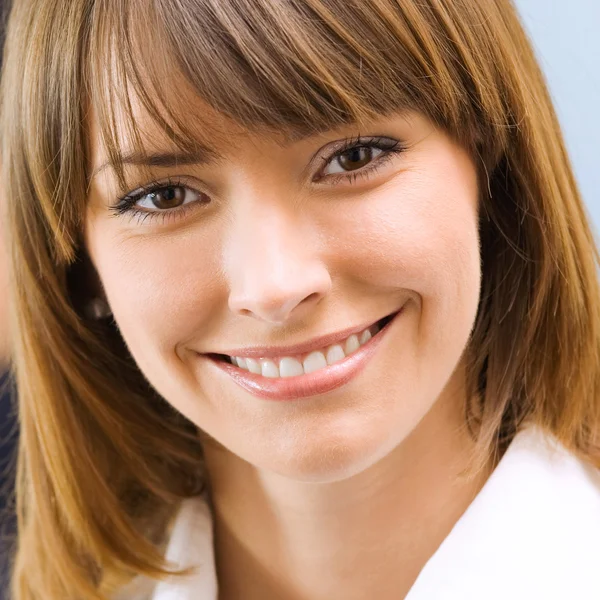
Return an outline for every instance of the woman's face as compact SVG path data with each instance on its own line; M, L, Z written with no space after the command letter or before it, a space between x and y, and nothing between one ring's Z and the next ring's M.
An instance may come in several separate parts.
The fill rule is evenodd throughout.
M303 480L326 481L347 477L368 467L396 447L415 429L451 382L462 374L462 356L474 323L480 288L477 175L469 155L418 114L386 116L359 131L351 127L296 141L252 134L220 120L221 134L204 153L189 157L166 156L174 151L140 113L137 125L154 152L150 178L143 176L134 156L129 156L125 167L134 198L119 205L116 180L110 168L100 169L107 159L96 126L92 126L92 169L99 170L93 177L86 221L86 245L123 338L144 376L166 400L226 449L259 468ZM355 340L346 340L355 331L360 343L363 331L393 313L398 315L372 340L357 350ZM214 355L234 354L251 359L243 370ZM163 187L153 192L147 188L154 182Z

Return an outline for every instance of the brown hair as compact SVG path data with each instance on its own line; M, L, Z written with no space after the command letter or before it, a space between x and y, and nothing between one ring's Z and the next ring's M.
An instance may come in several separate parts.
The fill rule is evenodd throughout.
M106 597L134 573L160 577L165 568L160 549L167 523L182 498L197 494L203 478L201 448L192 426L152 392L128 354L113 324L89 322L81 313L78 294L85 261L80 242L88 184L86 118L90 98L98 112L108 152L120 172L114 110L117 105L130 111L129 100L134 92L169 137L182 147L195 143L184 120L167 101L166 74L175 72L211 107L249 129L308 134L406 109L420 111L467 149L480 166L482 186L480 235L483 283L478 314L469 349L468 382L476 400L464 408L478 446L475 464L504 449L525 420L539 424L584 460L599 466L600 298L597 271L599 257L543 78L510 0L69 0L18 0L10 16L1 97L3 176L7 200L12 270L13 364L19 390L21 434L18 478L19 540L13 586L15 600ZM139 43L151 37L156 53L145 62Z

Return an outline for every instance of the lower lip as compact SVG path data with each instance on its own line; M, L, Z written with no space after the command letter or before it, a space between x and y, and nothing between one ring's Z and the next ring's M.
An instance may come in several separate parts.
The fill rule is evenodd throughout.
M403 311L399 311L389 323L355 352L341 361L312 373L286 378L269 378L243 370L232 364L209 357L212 362L231 377L240 386L255 396L265 399L279 401L294 400L326 393L342 386L349 382L360 373L374 355L378 347L393 324Z

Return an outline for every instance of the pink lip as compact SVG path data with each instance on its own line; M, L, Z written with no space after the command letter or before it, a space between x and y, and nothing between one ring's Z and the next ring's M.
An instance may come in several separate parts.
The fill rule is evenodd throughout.
M343 360L330 366L311 373L289 378L269 378L243 370L234 365L211 356L207 356L215 365L229 375L240 386L255 396L266 399L279 401L292 400L326 393L344 385L354 378L367 364L374 355L379 345L397 317L402 313L401 309L386 326L355 352Z
M351 335L361 332L380 321L372 321L368 323L341 331L316 338L308 342L289 346L256 346L219 351L218 354L226 355L232 357L255 358L273 358L287 356L295 356L309 353L314 350L319 350L326 347L346 339Z

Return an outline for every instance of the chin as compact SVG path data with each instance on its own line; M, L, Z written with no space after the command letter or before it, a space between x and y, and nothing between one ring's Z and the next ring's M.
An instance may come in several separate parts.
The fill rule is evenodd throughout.
M256 451L248 460L261 470L274 472L281 476L297 481L317 483L329 483L348 479L369 468L388 453L400 440L391 440L390 432L366 427L358 428L354 427L350 430L339 427L334 431L323 431L318 435L314 429L309 433L298 435L295 439L273 440L271 445L257 456Z

